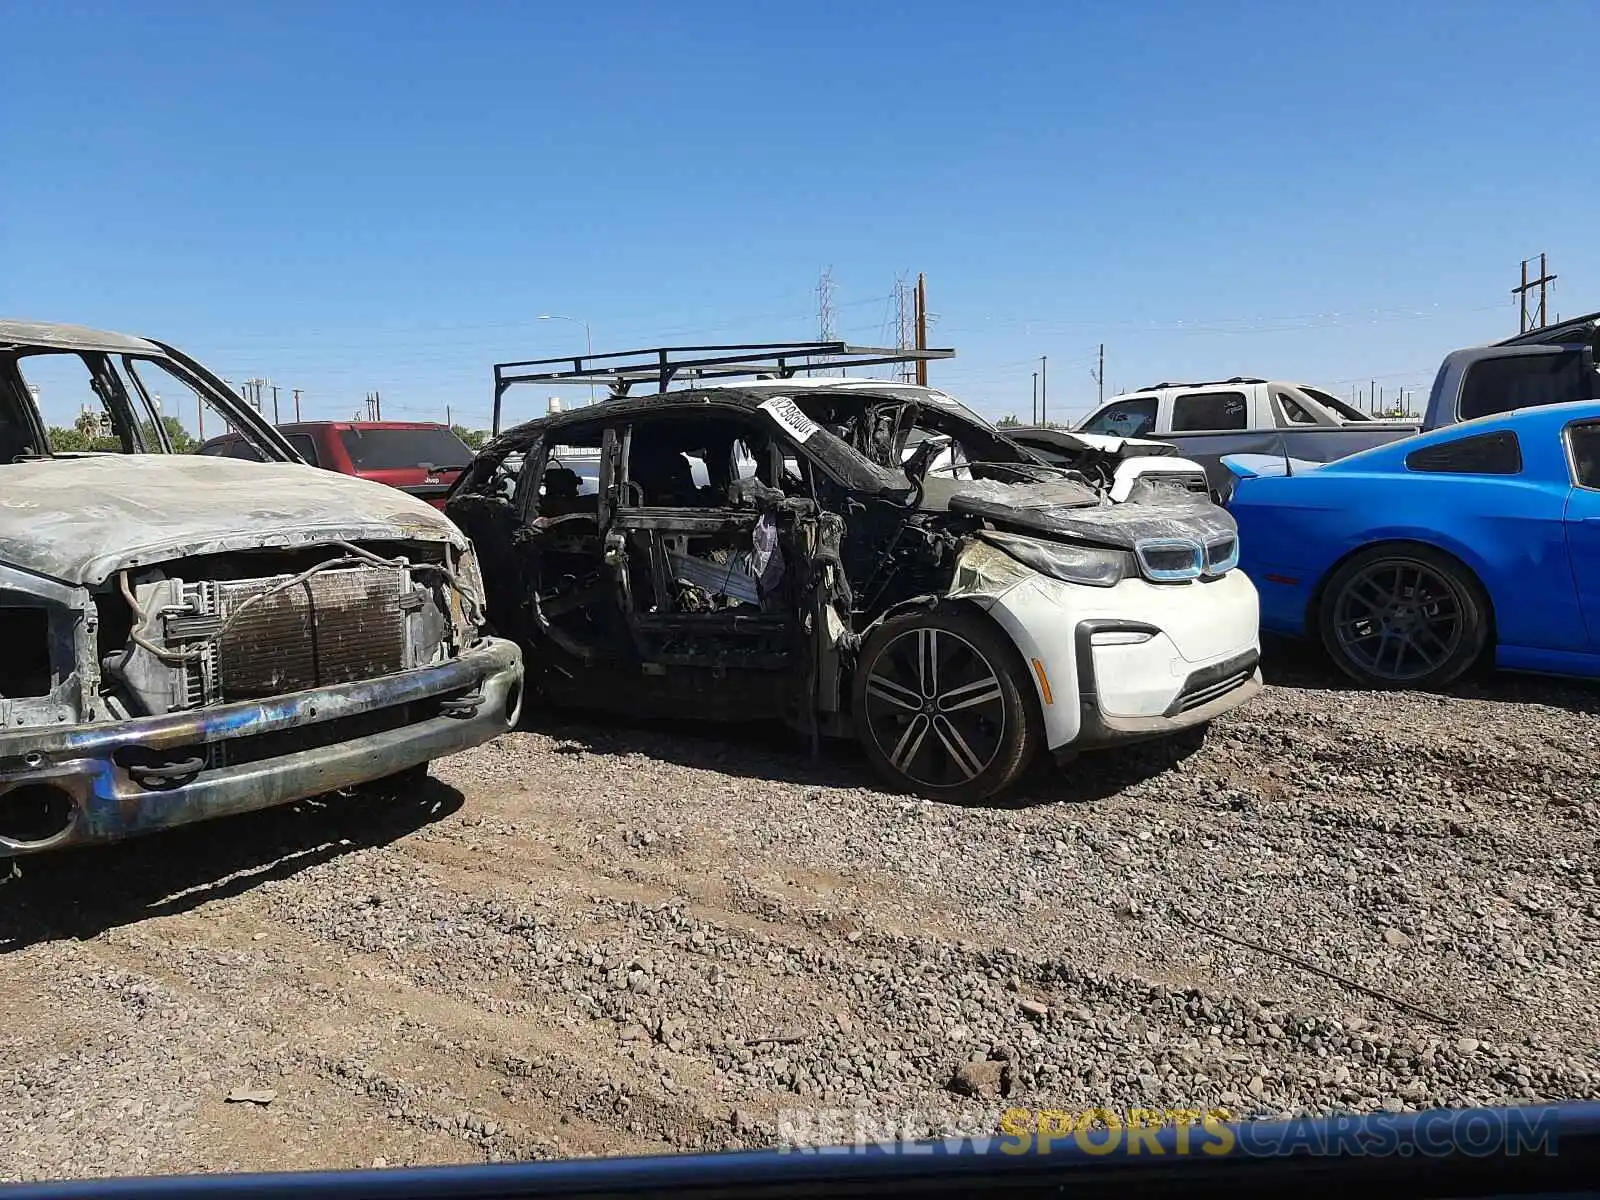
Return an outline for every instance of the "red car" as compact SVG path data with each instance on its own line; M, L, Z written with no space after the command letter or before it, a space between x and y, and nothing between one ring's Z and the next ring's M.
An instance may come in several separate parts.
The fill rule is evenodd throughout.
M397 487L442 509L444 496L458 475L472 459L473 451L446 425L438 423L385 421L381 422L308 422L285 424L277 427L308 464ZM210 439L199 448L200 454L252 459L259 458L253 447L236 432Z

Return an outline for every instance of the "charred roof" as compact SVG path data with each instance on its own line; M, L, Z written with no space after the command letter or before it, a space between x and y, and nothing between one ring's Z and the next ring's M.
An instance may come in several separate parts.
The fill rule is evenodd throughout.
M75 325L0 318L0 346L15 347L38 347L63 350L84 350L117 353L162 354L165 348L147 339Z

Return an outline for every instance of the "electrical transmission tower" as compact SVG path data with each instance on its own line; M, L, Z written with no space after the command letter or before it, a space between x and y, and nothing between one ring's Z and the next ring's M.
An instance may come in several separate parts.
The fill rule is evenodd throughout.
M835 285L831 266L822 270L816 290L818 306L818 341L829 342L837 338L836 328Z
M835 284L831 266L822 271L816 290L818 301L818 341L835 341Z
M917 318L918 308L916 284L903 274L895 279L896 335L896 349L901 351L917 348ZM895 368L899 383L916 383L915 363L904 363Z

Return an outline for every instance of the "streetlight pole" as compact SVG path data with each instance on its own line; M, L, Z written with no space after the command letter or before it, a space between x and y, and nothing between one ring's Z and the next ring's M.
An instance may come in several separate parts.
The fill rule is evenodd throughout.
M587 322L574 317L556 314L542 314L536 318L541 321L556 320L567 321L581 326L585 329L586 341L586 354L592 357L592 336ZM590 389L591 404L594 403L595 397L594 386L591 382Z

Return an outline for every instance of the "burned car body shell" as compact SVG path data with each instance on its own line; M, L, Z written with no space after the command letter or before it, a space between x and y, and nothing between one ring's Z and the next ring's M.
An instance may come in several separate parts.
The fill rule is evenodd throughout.
M1202 469L1175 457L1125 456L1085 444L1076 469L1051 468L933 389L855 380L783 379L617 398L515 427L488 443L454 489L445 509L479 546L492 623L525 647L531 680L552 702L658 715L748 719L780 715L811 735L860 735L874 697L907 712L874 737L884 759L917 757L934 738L953 748L954 773L904 771L900 784L925 794L975 799L992 793L1020 771L971 748L979 735L1021 760L1039 742L1054 751L1161 734L1211 719L1259 689L1256 593L1233 565L1237 550L1233 520L1209 501ZM926 695L874 665L920 640L944 669L967 672L944 693L925 679ZM1075 548L1118 576L1089 587L1038 570L1038 544ZM965 739L951 714L993 702L994 717ZM1162 549L1183 559L1175 573L1146 557ZM942 474L924 469L943 453Z
M10 652L0 667L0 855L12 856L126 836L300 799L397 774L489 739L515 722L521 705L521 654L513 643L485 636L481 579L470 544L437 510L394 489L317 470L298 462L285 442L200 367L153 342L69 327L0 323L0 396L8 429L34 440L0 464L0 632ZM176 371L262 451L264 463L171 454L168 432L113 422L114 436L139 453L44 454L45 422L26 396L17 362L35 354L64 354L88 364L108 411L134 412L140 398L121 389L106 360L113 354Z

